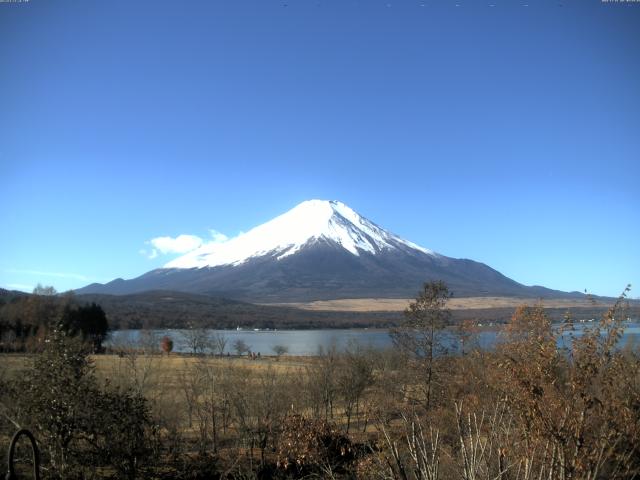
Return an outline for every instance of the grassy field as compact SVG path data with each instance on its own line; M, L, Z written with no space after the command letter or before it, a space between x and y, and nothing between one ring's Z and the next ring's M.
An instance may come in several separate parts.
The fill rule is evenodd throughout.
M299 308L307 310L320 311L384 312L396 312L403 311L414 299L365 298L367 299L344 299L308 302L304 303L282 303L276 305ZM514 308L524 303L534 304L537 300L508 297L469 297L467 298L452 298L447 303L447 307L453 310L508 308ZM591 307L595 304L591 300L584 299L544 299L544 308L554 308ZM599 302L595 305L603 307L609 307L613 302L607 303Z
M306 356L302 357L285 355L279 358L272 356L263 356L259 359L251 360L246 356L242 357L233 356L227 357L195 356L172 353L169 355L147 354L120 356L115 354L94 355L90 358L94 361L97 377L113 380L115 374L127 377L126 370L130 373L151 368L161 375L167 386L176 386L181 375L191 370L197 365L212 368L244 368L256 372L272 369L278 373L301 371L316 361L315 357ZM19 375L21 371L29 367L33 354L0 354L0 373L7 375Z
M238 402L244 403L251 420L246 420L257 429L264 420L261 416L270 416L263 408L274 409L280 417L290 411L313 416L309 403L309 392L302 391L308 383L309 370L321 360L317 357L277 356L262 356L254 361L247 356L194 356L186 354L150 354L129 352L123 355L105 354L89 356L95 367L95 374L100 384L141 393L148 401L154 418L161 419L165 435L172 431L186 444L194 446L201 440L202 433L203 417L208 399L215 397L218 404L228 405L228 412L221 413L224 407L218 406L217 416L228 415ZM220 454L228 459L243 453L247 455L246 447L239 438L242 420L231 418L226 433L220 433ZM0 354L0 379L18 378L31 365L35 354ZM363 440L375 429L373 423L364 421L363 411L351 414L352 438ZM344 406L339 405L337 399L331 419L334 425L343 429L347 422ZM8 441L8 435L0 435L0 446ZM9 425L9 434L13 431ZM215 385L209 382L214 379Z

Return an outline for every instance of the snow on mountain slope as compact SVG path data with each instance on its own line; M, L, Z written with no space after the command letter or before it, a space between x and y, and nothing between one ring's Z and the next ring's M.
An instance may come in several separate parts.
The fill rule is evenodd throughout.
M355 256L359 256L362 251L374 254L384 251L409 248L430 255L437 256L433 252L388 232L361 216L345 204L337 201L310 200L301 203L289 211L236 237L221 243L206 244L166 264L163 268L198 268L228 265L239 265L252 258L269 254L281 259L298 252L303 246L313 241L324 240L336 243Z
M443 280L457 297L474 296L514 296L526 298L562 298L576 295L542 288L524 286L486 265L469 259L457 259L434 253L388 232L361 216L340 202L313 200L302 203L286 213L226 242L205 244L165 265L128 280L118 279L103 285L93 284L78 290L79 294L95 293L121 295L160 290L209 295L261 303L298 302L352 298L411 298L426 280Z

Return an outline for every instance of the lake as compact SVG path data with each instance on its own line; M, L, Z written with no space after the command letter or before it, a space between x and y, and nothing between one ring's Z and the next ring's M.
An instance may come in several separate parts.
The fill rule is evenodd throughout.
M287 346L289 355L306 356L317 354L319 347L326 349L335 344L338 349L343 349L353 341L363 346L381 349L393 346L387 329L326 329L324 330L262 330L258 331L248 330L206 330L210 336L217 334L224 335L228 340L226 350L234 354L232 344L237 340L243 340L253 352L259 352L263 355L273 355L273 346L282 345ZM154 330L146 332L139 330L121 330L112 332L109 341L105 342L105 346L126 345L159 345L159 339L166 335L174 341L174 352L189 352L184 332L187 330L173 329L166 330ZM640 345L640 322L625 322L625 331L620 344L625 345L630 343L636 346ZM477 342L481 348L492 348L499 338L496 329L484 329L477 334ZM450 352L458 352L460 342L451 331L447 330L442 333L442 342ZM585 327L593 324L584 324L580 323L575 326L574 335L580 335ZM558 344L562 345L569 340L567 332Z

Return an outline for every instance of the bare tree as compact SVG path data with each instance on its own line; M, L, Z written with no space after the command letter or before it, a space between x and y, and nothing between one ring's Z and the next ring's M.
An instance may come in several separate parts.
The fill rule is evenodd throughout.
M212 347L213 352L219 354L217 355L223 356L228 342L228 338L224 335L216 331L210 338L210 342Z
M221 393L221 383L222 373L221 368L213 368L205 362L201 361L196 365L201 381L202 388L201 393L201 400L199 403L198 414L200 421L200 433L204 449L210 443L214 452L217 452L219 437L220 419L224 414L224 402Z
M193 355L204 354L209 346L208 335L207 330L202 328L197 328L190 325L187 329L181 332L182 337L186 345Z
M450 295L448 288L443 281L432 281L425 284L422 291L404 312L405 320L401 326L392 330L390 334L395 344L412 356L417 367L416 372L420 377L422 386L424 390L424 404L428 411L431 405L434 376L434 357L439 353L444 353L445 349L437 337L437 332L449 323L450 317L450 311L445 307Z
M364 393L366 388L373 384L373 363L365 350L357 344L352 343L341 356L340 367L337 372L337 380L338 391L344 402L345 414L347 418L346 432L348 435L354 413L357 421L359 412L360 400Z
M179 377L178 376L178 381L183 398L184 398L189 428L193 427L193 421L194 413L196 409L200 392L202 388L201 383L201 378L198 371L191 366L186 360L183 363L183 368Z
M145 329L141 329L139 333L137 344L138 349L142 352L146 354L152 354L157 352L159 348L160 343L160 339L157 333L151 330Z
M325 420L333 418L334 410L334 404L338 388L336 380L339 366L339 356L336 345L334 342L330 347L325 350L321 345L318 349L317 361L307 367L307 388L312 406L318 416L323 416Z
M152 393L156 394L160 391L157 387L164 382L166 373L163 367L164 359L160 356L151 354L159 351L157 336L151 332L142 330L136 343L125 337L113 340L111 348L118 354L113 362L109 362L110 368L109 381L120 388L127 389L151 399Z
M429 436L425 435L425 428L415 412L411 415L401 415L401 424L402 434L399 440L395 439L387 426L382 421L378 426L386 447L386 452L381 452L374 456L376 463L372 473L381 478L387 479L418 480L439 480L440 476L440 461L441 449L439 432L429 426Z
M233 342L233 347L236 352L239 356L241 356L246 352L250 351L250 347L245 341L241 339L238 339Z
M249 453L250 461L253 461L253 451L257 446L260 451L260 460L263 465L267 448L281 425L293 400L291 396L287 374L270 368L257 371L250 369L242 370L238 368L234 387L231 393L231 400L242 443Z
M53 286L44 286L39 283L38 283L35 288L34 288L32 293L35 295L46 296L53 296L57 295L58 292L56 290Z
M278 344L279 345L275 345L271 348L276 355L278 360L284 354L288 353L288 348L287 346Z
M456 331L460 344L460 353L464 356L470 352L474 346L478 348L477 341L478 329L474 320L469 319L464 319L457 327Z

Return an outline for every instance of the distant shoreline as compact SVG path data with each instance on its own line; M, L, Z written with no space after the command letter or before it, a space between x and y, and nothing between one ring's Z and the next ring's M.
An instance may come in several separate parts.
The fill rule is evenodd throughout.
M452 310L486 309L505 308L514 308L526 303L530 305L540 303L546 308L580 308L609 307L615 303L615 299L606 299L608 301L583 299L545 299L510 297L497 297L475 297L451 298L447 303L447 307ZM355 298L351 299L322 300L307 302L260 303L258 305L288 307L316 311L352 312L401 312L415 299L379 298Z

